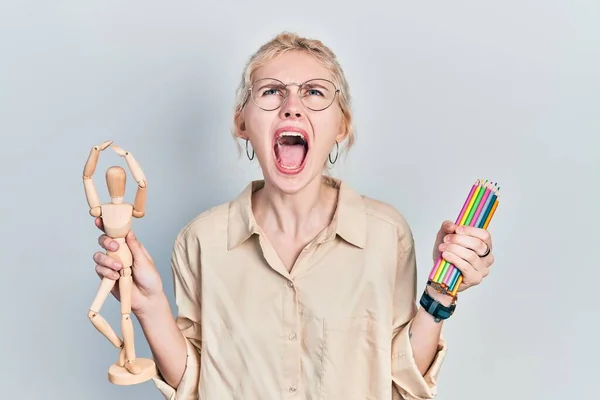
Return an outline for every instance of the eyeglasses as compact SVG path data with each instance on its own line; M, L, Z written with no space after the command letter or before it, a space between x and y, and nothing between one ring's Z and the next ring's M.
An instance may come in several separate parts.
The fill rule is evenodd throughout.
M321 111L329 107L333 102L339 90L331 81L324 79L312 79L300 84L296 83L285 84L277 79L271 78L264 78L256 81L249 89L251 99L258 107L266 111L272 111L278 109L289 96L288 86L298 86L298 94L303 105L307 108L314 111Z

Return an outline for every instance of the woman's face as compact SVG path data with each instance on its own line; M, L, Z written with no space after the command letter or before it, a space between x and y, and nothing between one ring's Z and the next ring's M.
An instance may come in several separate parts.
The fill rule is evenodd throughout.
M321 173L324 164L336 141L340 142L346 134L342 112L337 99L336 88L332 83L333 78L327 69L321 65L310 55L300 52L289 52L264 65L257 70L253 78L251 95L236 124L238 135L243 138L249 138L261 167L265 180L287 193L292 193L301 189ZM309 81L299 92L297 85ZM324 110L314 111L326 107Z

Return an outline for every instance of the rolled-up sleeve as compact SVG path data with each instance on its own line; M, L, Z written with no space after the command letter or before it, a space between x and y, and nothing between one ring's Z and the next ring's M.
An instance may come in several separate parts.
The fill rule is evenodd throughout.
M198 393L200 370L200 358L199 349L194 345L190 339L186 337L187 353L186 367L181 380L176 389L166 383L159 372L153 379L156 386L163 395L166 400L189 400L198 399Z
M392 348L392 379L395 387L405 400L416 400L433 399L437 394L437 379L444 359L446 354L446 345L444 340L441 336L435 356L431 365L424 375L421 374L415 362L408 332L412 323L412 319L408 324L401 329L395 337Z
M447 348L443 336L441 336L432 362L425 374L421 374L415 361L409 334L413 320L417 312L416 299L417 271L413 237L408 227L399 239L398 264L394 295L394 310L392 350L392 379L395 390L406 400L419 400L432 399L437 396L437 380L441 367L446 355Z
M199 259L195 246L190 246L178 240L174 246L171 261L175 298L178 311L176 322L186 341L186 364L183 376L176 388L170 386L159 372L153 379L154 383L166 400L193 400L198 399L200 374L202 333L201 329L200 280L199 267L191 267L190 260Z

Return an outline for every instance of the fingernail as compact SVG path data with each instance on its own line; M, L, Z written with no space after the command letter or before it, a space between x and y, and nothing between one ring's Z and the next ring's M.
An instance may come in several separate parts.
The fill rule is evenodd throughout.
M463 233L464 232L464 228L461 226L457 228L457 232L459 233Z
M113 242L110 243L110 249L112 250L116 250L117 248L117 243L113 241Z
M114 262L113 265L115 268L121 268L121 264L118 262Z
M444 238L445 243L446 242L449 242L450 240L450 236L448 235L447 234Z

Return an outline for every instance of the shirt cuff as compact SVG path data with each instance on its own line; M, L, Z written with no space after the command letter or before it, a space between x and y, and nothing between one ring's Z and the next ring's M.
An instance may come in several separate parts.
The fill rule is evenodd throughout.
M192 344L189 339L185 338L187 349L187 354L186 367L180 383L176 389L166 383L159 371L153 379L153 381L158 389L163 395L166 400L198 400L198 393L200 366L200 356L197 349Z
M415 361L409 336L409 331L414 320L411 320L395 337L392 349L392 379L395 387L405 400L429 400L437 397L437 380L441 366L446 356L447 349L445 341L441 335L436 352L431 365L424 375L421 374Z

